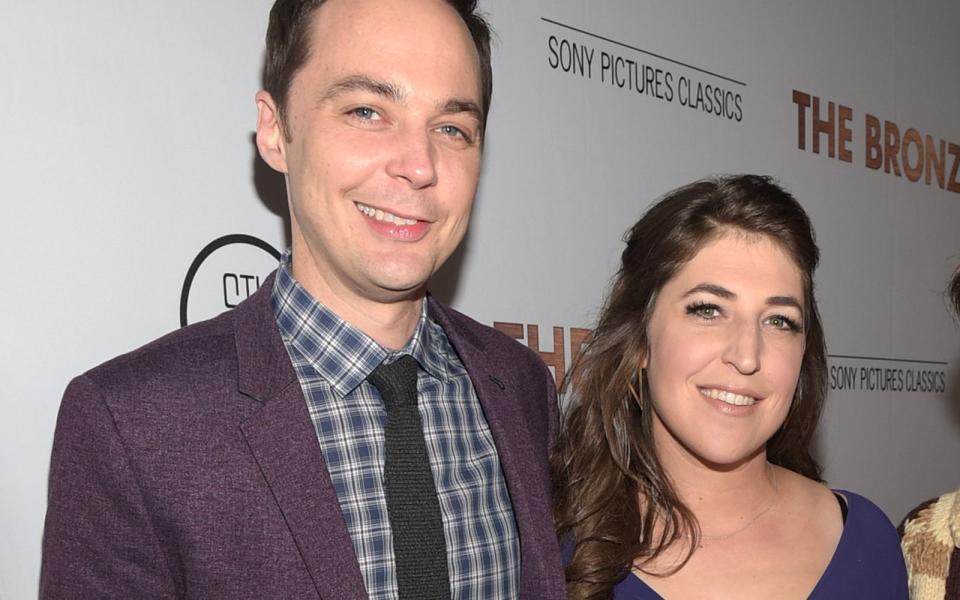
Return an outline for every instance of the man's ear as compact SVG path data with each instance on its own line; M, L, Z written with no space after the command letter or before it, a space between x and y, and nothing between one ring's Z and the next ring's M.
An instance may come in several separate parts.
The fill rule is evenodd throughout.
M255 96L258 113L256 132L256 141L259 152L262 158L270 167L279 172L286 174L288 170L285 149L285 140L284 130L279 118L279 113L275 101L268 92L261 90Z

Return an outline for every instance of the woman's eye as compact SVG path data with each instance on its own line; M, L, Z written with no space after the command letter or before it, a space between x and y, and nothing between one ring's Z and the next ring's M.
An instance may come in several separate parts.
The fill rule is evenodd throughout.
M784 316L776 315L778 316L773 316L768 319L768 323L776 329L788 331L798 331L801 329L794 320Z
M711 320L721 316L721 312L718 306L710 304L695 304L687 307L687 313L700 317L707 320Z

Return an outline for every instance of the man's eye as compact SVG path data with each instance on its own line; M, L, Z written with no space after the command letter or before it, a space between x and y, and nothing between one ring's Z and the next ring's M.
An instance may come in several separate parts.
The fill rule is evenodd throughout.
M472 142L472 138L465 131L454 125L443 125L436 130L444 135L453 138L459 138L464 140L469 143Z
M369 107L364 106L362 107L358 107L351 110L351 114L360 119L367 120L372 120L379 117L378 113L373 109Z

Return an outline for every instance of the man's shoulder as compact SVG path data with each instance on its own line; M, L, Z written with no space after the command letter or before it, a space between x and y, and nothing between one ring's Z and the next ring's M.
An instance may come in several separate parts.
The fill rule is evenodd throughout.
M234 315L227 313L213 319L182 328L95 367L72 380L64 393L59 412L55 444L79 437L110 439L118 436L131 456L160 458L168 453L157 449L187 448L197 443L198 431L211 440L226 438L224 431L236 427L236 421L245 414L246 403L238 402L238 361L234 331ZM160 463L151 463L151 469L158 469Z
M270 292L273 280L271 275L259 290L236 307L212 318L177 329L128 353L123 354L87 371L81 377L105 389L115 386L137 385L143 387L153 385L181 388L186 387L199 380L209 381L216 376L229 377L236 381L238 354L243 353L250 355L250 347L259 348L270 345L269 334L278 334L270 302Z
M233 316L229 311L213 318L175 330L136 349L113 358L85 372L82 376L104 389L127 384L132 380L139 386L149 385L160 379L176 380L186 378L196 371L218 366L236 356L236 347Z
M465 342L473 346L483 353L486 358L502 363L536 367L548 372L541 358L530 348L495 328L481 323L459 311L431 298L431 308L443 327L447 336L456 342Z

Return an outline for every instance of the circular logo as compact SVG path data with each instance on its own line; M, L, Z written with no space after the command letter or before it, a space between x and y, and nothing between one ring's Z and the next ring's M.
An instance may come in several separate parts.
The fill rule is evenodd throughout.
M204 247L190 265L183 284L180 300L180 322L182 326L212 317L237 305L257 290L268 274L277 267L281 253L270 244L258 238L244 234L233 234L218 238Z

